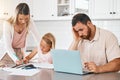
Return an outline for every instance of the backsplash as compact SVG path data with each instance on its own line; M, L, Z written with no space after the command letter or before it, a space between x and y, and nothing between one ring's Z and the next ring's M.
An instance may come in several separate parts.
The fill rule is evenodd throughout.
M120 45L120 20L109 20L107 21L93 21L94 24L98 27L111 31L113 34L114 32L114 34L117 38Z
M73 39L72 28L71 21L69 20L65 21L67 20L58 20L56 21L35 21L35 23L38 29L41 36L43 36L45 33L50 32L55 36L56 40L56 48L64 49L68 49ZM99 20L98 21L96 20L91 21L98 27L106 29L114 33L118 39L120 45L120 20L103 20L105 21ZM32 35L30 35L27 45L28 46L28 50L32 49L31 48L31 46L33 50L33 47L37 45L32 37ZM0 21L0 38L2 34L2 29L3 29L2 25L3 21Z
M3 31L3 22L4 21L0 20L0 38L1 38Z
M38 29L41 35L42 33L42 35L48 32L50 32L54 34L56 38L56 48L63 48L68 49L73 39L72 28L71 21L67 20L69 21L62 20L64 21L59 21L60 20L56 21L37 21L35 22L37 27L38 27ZM96 24L96 26L101 28L106 29L114 33L118 39L120 45L120 20L106 20L102 21L104 20L100 20L96 21L98 20L94 20L92 21L95 26Z

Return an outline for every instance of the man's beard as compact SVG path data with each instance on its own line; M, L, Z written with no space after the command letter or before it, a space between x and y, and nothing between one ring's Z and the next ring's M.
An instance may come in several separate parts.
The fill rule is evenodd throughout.
M82 35L81 37L82 39L86 39L89 40L91 33L91 28L90 30L89 26L86 27L88 28L87 35Z

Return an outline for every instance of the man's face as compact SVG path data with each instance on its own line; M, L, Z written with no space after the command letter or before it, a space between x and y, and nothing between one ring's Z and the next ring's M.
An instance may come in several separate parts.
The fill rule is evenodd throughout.
M89 27L89 26L86 25L81 23L82 22L78 22L78 24L77 22L75 26L73 26L74 29L79 35L82 39L89 39L90 38L91 30Z

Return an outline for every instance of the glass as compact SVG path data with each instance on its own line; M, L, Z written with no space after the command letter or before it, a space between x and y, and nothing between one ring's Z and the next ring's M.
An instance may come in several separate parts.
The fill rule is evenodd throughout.
M88 4L89 0L75 0L75 13L80 13L78 12L83 13L89 14L88 13Z

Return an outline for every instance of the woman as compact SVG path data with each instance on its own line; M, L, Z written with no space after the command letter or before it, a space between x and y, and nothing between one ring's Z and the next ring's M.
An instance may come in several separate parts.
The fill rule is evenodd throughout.
M8 53L5 55L4 56L0 62L2 64L6 64L10 63L10 59L8 58L11 58L13 62L17 64L21 64L23 62L21 61L24 57L24 55L27 39L28 34L30 34L30 32L33 34L37 42L38 45L39 43L40 37L38 32L36 28L34 23L33 22L30 17L30 13L29 6L25 3L21 3L16 7L15 14L15 15L11 17L11 18L4 22L3 27L3 36L4 46L5 44L4 49L4 53Z
M52 64L52 58L50 52L50 50L55 48L55 37L50 33L46 33L48 34L45 34L42 38L40 42L40 49L35 48L28 56L27 55L23 61L26 63L28 63L30 59L34 57L37 53L38 51L39 53L38 52L39 57L38 62L43 63L48 63ZM40 51L39 52L39 50L40 50Z

